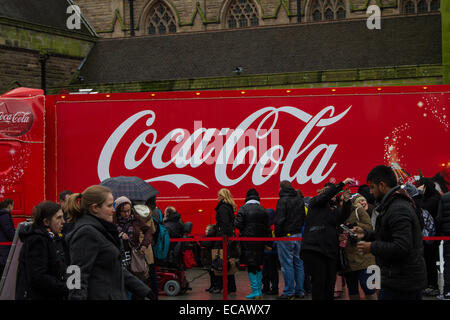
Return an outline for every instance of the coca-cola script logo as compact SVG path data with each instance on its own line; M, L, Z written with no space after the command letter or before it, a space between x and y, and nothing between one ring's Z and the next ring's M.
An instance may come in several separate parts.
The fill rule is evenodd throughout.
M29 131L32 126L33 122L33 114L31 109L29 105L21 101L2 101L0 104L0 134L12 137L16 137L21 136L25 134Z
M338 144L317 143L318 139L327 128L342 119L350 110L351 106L341 113L335 116L335 106L327 106L314 115L309 114L301 109L289 106L282 107L267 107L257 110L241 122L235 129L225 128L204 128L198 125L199 121L195 121L193 133L181 128L175 128L158 141L157 131L152 127L156 120L156 113L150 109L138 112L127 119L115 129L105 144L100 155L97 168L100 181L109 178L111 161L115 153L120 140L129 132L137 135L129 146L123 159L123 164L127 170L134 170L145 163L157 170L174 167L172 173L154 177L143 177L148 182L162 181L171 183L179 188L186 184L196 184L208 188L208 186L197 177L179 173L185 167L197 168L201 166L214 165L215 180L222 186L232 186L238 183L251 173L251 182L256 186L264 184L270 177L279 172L280 180L297 181L300 185L310 181L315 184L322 182L332 172L336 165L331 160ZM279 144L278 133L284 129L280 124L276 130L278 120L283 113L298 120L298 134L291 145ZM242 165L248 165L236 177L236 168ZM138 123L142 124L145 119L146 129L137 131ZM170 161L164 160L163 155L170 154ZM250 143L242 143L245 136ZM246 158L251 160L245 164Z

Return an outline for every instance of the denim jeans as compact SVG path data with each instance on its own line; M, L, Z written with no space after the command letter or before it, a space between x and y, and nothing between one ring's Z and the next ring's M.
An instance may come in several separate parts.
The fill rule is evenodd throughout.
M295 294L304 294L304 269L303 262L300 258L301 241L277 241L278 250L278 254L280 262L282 274L284 279L285 286L282 294L287 296L291 296ZM292 237L301 237L300 233L289 236Z

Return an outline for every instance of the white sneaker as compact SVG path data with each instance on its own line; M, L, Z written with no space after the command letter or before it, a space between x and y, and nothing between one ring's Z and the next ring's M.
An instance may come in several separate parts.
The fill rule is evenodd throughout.
M443 295L445 294L438 295L436 298L440 300L450 300L450 293L446 293L448 294Z

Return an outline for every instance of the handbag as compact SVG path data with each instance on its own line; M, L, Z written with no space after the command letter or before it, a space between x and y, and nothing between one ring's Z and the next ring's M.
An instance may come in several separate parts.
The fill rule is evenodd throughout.
M131 251L131 264L130 269L133 274L142 279L144 279L148 277L149 270L148 265L145 258L145 254L139 250L135 249L137 248L132 248Z
M213 255L211 266L215 271L217 271L221 272L223 268L223 264L222 255L223 250L221 249L213 249L212 252L212 257Z
M223 265L223 250L221 249L212 249L212 257L213 257L212 261L211 266L214 271L214 273L217 277L222 275ZM238 270L238 263L236 259L234 258L228 258L227 265L227 275L231 275L235 274Z

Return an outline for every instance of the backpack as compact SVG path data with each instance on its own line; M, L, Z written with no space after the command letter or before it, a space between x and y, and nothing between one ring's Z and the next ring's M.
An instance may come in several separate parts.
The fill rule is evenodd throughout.
M162 214L159 208L158 209L159 217L159 221L154 217L152 216L156 226L157 226L157 230L155 234L155 238L156 238L153 248L154 257L159 260L164 260L167 256L169 250L170 244L170 236L168 231L166 227L161 223L163 219Z
M427 210L423 209L422 210L423 217L424 223L424 227L422 233L423 237L431 237L436 235L436 228L434 220L432 216ZM433 243L433 240L424 240L425 242L429 244Z

